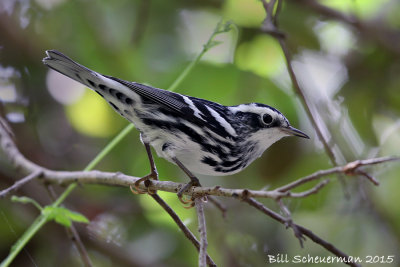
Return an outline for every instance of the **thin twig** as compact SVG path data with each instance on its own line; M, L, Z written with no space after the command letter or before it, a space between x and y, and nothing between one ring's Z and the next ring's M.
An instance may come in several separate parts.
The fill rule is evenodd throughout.
M288 71L295 91L302 101L305 109L311 122L313 124L319 139L322 143L327 154L335 166L338 166L339 164L335 156L333 151L329 145L327 140L323 134L321 128L322 128L319 124L313 113L309 103L299 84L295 74L291 63L292 61L291 55L287 46L286 42L282 38L278 38L278 40L285 57Z
M330 182L331 181L327 179L322 181L312 188L308 190L298 193L292 193L291 191L288 197L297 198L303 198L308 196L314 194L318 193L322 188Z
M205 267L206 265L207 245L208 247L207 237L206 222L205 218L203 201L201 197L199 197L194 200L197 213L198 221L198 228L200 239L199 260L199 267Z
M168 213L182 231L186 237L190 240L199 252L200 252L200 247L201 247L199 242L194 235L186 226L172 208L157 194L151 194L150 196ZM216 266L216 265L209 255L206 252L206 256L207 264L210 266Z
M377 186L379 186L379 182L376 178L364 171L360 170L356 171L356 174L359 174L365 177L370 181Z
M211 196L209 196L207 197L210 202L217 208L221 211L223 219L224 218L226 218L226 214L227 210L226 206L219 201L215 198Z
M299 179L293 182L278 188L274 191L282 192L286 192L295 188L301 185L320 178L328 175L338 173L342 173L348 175L352 175L361 174L359 168L362 167L371 165L380 164L385 162L396 161L400 160L400 157L393 157L383 157L363 160L359 160L351 162L343 166L340 166L325 170L321 170L314 173L305 177ZM380 184L378 181L374 181L370 180L376 185ZM362 175L366 175L363 172Z
M295 188L301 185L312 181L328 175L341 172L341 167L337 167L325 170L320 170L312 174L302 178L300 178L295 181L280 187L276 189L275 190L279 192L286 192Z
M290 219L289 221L284 217L266 207L261 203L257 201L253 198L244 198L243 201L254 207L275 220L293 229L297 238L305 236L309 237L311 240L320 245L337 256L345 260L345 264L356 267L361 267L357 263L351 262L350 256L346 254L337 248L332 244L324 240L316 235L308 229L304 227L294 223Z
M78 232L73 222L69 228L65 228L68 235L77 248L82 261L86 267L92 267L93 265L91 261L88 253L85 246L82 241Z
M267 0L262 0L263 6L267 14L265 19L263 23L262 24L262 31L271 35L277 38L285 38L285 34L277 29L277 18L276 14L279 13L281 6L280 1L278 0L278 4L275 15L274 11L276 0L272 0L269 2L265 1Z
M379 164L385 162L392 161L396 161L400 159L400 157L382 157L378 158L375 158L362 160L358 160L351 162L347 164L343 167L345 172L349 170L350 171L354 170L362 166L370 165L374 165Z
M4 198L5 197L9 194L17 190L24 185L29 182L36 178L40 177L42 173L41 170L37 170L29 174L25 177L21 179L16 182L11 186L1 191L0 192L0 198Z
M276 201L278 202L278 206L279 205L281 210L286 217L286 222L285 224L286 228L292 228L295 236L299 241L301 248L305 247L304 246L303 241L305 241L305 239L304 237L298 229L296 225L294 223L292 218L291 213L287 207L282 201L281 199Z

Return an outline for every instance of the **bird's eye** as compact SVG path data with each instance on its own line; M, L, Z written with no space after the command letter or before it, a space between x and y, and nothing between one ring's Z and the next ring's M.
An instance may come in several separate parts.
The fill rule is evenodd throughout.
M268 125L272 123L273 119L271 115L267 114L264 114L262 118L263 122Z

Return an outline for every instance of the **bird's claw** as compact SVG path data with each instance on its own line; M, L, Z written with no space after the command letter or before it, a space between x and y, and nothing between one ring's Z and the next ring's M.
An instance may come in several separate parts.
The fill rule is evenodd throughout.
M188 204L192 202L193 201L192 198L186 195L178 195L178 198L182 204Z
M151 185L150 179L157 180L158 180L157 174L150 174L148 175L143 177L139 179L132 185L130 185L130 189L133 194L154 194L158 191L154 190L151 190L149 186ZM147 190L142 190L140 187L140 183L143 182L144 182L145 187L146 185Z
M190 209L194 207L195 205L195 204L194 200L191 200L189 205L185 205L187 206L183 205L183 208L188 209Z
M139 189L133 185L131 185L129 186L132 193L133 194L137 195L140 194L145 194L145 191L143 191L140 189Z
M179 201L184 205L182 206L186 209L189 209L195 206L195 203L193 197L188 197L190 196L179 194L178 192L178 197Z
M195 206L194 198L183 194L186 191L193 186L199 186L201 185L197 182L199 181L190 181L189 183L184 186L178 191L177 195L179 200L183 205L184 208L189 209Z

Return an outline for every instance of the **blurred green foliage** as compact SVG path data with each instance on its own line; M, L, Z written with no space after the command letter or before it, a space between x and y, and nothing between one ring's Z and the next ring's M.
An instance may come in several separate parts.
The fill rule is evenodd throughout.
M166 89L201 49L218 21L222 18L235 22L235 29L218 37L222 44L212 48L179 87L177 92L230 105L252 102L265 103L281 110L293 124L313 137L308 141L288 138L275 144L258 160L245 170L230 177L200 177L203 185L258 189L280 186L312 172L332 166L316 136L301 104L293 93L282 52L274 39L260 32L259 28L265 16L260 0L199 1L125 0L110 1L56 0L24 1L6 0L0 2L0 90L1 112L12 124L18 145L26 157L48 168L68 170L81 170L127 123L93 92L88 90L68 105L53 96L58 86L45 81L50 72L41 62L46 49L57 49L83 64L101 73ZM294 56L294 68L307 97L328 133L340 162L386 155L399 155L400 139L400 66L399 53L377 41L376 35L363 33L364 28L355 28L338 20L328 20L308 5L286 0L279 17L280 27L287 35L287 41ZM128 189L88 185L76 190L67 200L67 207L82 214L90 220L89 226L79 225L79 230L95 266L196 266L198 254L165 212L148 196L133 196ZM352 256L381 255L400 255L399 164L393 163L367 169L382 182L378 188L359 177L347 177L344 189L334 176L331 183L319 193L303 199L286 200L295 221ZM291 231L236 199L220 199L229 208L226 219L211 205L207 205L209 253L220 266L265 266L268 260L268 254L276 254L325 256L330 253L308 240L302 250ZM82 266L79 255L59 224L49 224L29 244L16 260L15 266L28 266L34 263L40 266ZM399 34L399 1L338 0L320 2L345 14L353 14L375 29L389 29ZM139 140L139 134L135 131L115 148L99 166L100 170L121 172L137 176L147 175L149 169L145 151ZM29 205L18 205L3 198L0 202L0 260L6 256L11 246L37 216L37 210ZM193 232L198 232L195 211L183 209L174 194L160 193ZM162 180L187 181L186 177L176 166L156 157L157 166ZM52 202L40 183L30 183L18 192L44 205ZM5 158L0 154L0 186L5 189L19 177ZM69 86L61 91L61 98L68 98L76 88ZM272 209L280 210L274 201L262 200ZM346 199L344 190L352 197ZM63 189L55 186L59 193Z

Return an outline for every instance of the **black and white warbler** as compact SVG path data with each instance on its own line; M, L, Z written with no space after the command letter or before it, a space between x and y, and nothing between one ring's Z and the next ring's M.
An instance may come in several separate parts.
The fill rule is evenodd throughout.
M151 178L158 179L157 171L154 164L149 144L155 149L157 155L177 165L190 177L191 181L179 191L178 195L181 199L182 193L192 186L200 186L199 181L191 172L214 176L230 175L241 171L257 158L261 156L268 147L285 136L294 136L309 138L305 133L291 126L283 114L276 109L266 105L257 103L243 104L235 106L226 106L213 102L160 89L134 82L130 82L95 72L75 62L58 51L50 50L46 51L47 57L43 59L44 64L58 72L71 78L91 88L101 96L122 116L135 125L141 134L141 140L146 148L151 166L151 174L142 178L141 181Z

